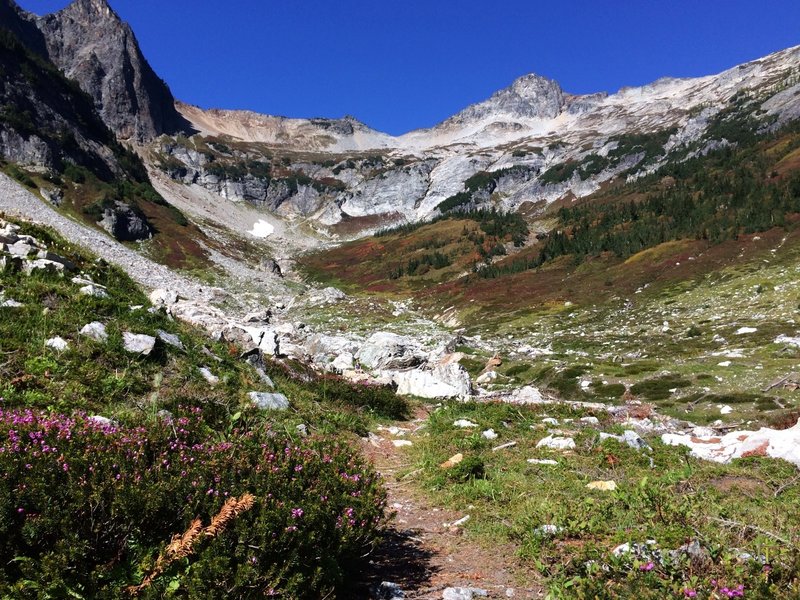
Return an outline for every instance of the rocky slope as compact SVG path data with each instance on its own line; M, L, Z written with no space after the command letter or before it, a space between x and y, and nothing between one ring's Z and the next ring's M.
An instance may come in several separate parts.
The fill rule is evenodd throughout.
M249 202L280 219L307 219L326 234L357 236L389 223L426 219L454 206L497 207L507 210L541 210L560 198L579 198L595 192L603 182L622 176L631 179L653 171L666 162L679 161L732 142L725 137L724 121L733 115L741 122L752 116L750 126L762 129L777 126L800 116L800 46L728 70L718 75L692 79L662 79L641 88L625 88L614 94L569 95L554 81L534 75L524 76L483 102L471 106L431 129L414 131L396 138L379 133L350 118L335 121L280 118L239 111L207 111L181 104L178 109L203 134L189 138L162 138L153 146L154 164L179 182L205 188L226 200Z

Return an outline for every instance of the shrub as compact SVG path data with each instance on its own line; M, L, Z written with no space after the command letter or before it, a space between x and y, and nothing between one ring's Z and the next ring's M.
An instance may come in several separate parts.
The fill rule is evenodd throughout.
M81 414L74 416L24 410L0 410L0 562L0 597L127 597L126 588L140 585L155 568L172 536L182 534L198 518L205 527L217 514L215 535L205 535L193 543L193 553L168 564L140 594L149 597L201 598L246 597L273 593L287 598L316 597L335 588L375 540L383 519L385 496L376 474L344 444L317 440L296 444L262 426L244 427L225 435L210 431L199 408L179 410L172 419L129 427L100 423ZM254 505L220 525L219 511L230 497L247 498L254 495Z

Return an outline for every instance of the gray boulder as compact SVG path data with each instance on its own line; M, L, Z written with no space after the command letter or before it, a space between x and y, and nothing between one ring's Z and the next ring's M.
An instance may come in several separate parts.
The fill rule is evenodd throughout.
M154 348L156 343L156 338L145 334L136 334L129 332L123 332L123 340L124 348L127 352L146 356L150 354Z
M120 201L114 201L114 205L104 209L98 224L115 238L120 241L138 241L152 238L153 230L146 218L141 212L130 205Z
M248 394L254 405L263 410L286 410L289 406L288 398L284 394L278 393L272 393L252 391Z
M107 342L108 336L105 325L103 323L95 321L87 324L80 330L80 334L98 342Z
M392 377L397 386L397 393L401 395L411 395L423 398L457 398L466 399L471 395L472 391L471 381L468 372L458 363L457 355L448 355L431 367L396 372Z
M375 332L363 345L356 355L357 360L364 366L371 369L407 369L421 364L425 357L415 342L408 338L387 332Z

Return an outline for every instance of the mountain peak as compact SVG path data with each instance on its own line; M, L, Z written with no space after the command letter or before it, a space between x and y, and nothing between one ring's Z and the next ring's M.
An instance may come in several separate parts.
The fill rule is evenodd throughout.
M71 14L79 14L94 17L101 17L107 19L111 18L116 21L120 21L120 19L106 0L75 0L63 10Z
M511 85L496 92L485 101L471 105L444 122L448 124L462 124L494 117L504 120L511 119L551 119L556 117L563 109L565 102L564 94L559 84L554 80L535 74L526 74L513 81Z

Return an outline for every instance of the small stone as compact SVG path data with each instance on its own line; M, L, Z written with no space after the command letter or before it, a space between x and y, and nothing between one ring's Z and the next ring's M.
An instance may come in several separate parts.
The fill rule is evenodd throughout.
M45 341L45 346L53 349L59 351L63 351L68 349L69 345L67 341L57 335L56 337L49 339Z
M104 288L96 284L89 284L80 288L79 291L80 294L98 298L107 298L108 294Z
M103 323L95 321L87 324L80 330L80 334L86 337L88 337L98 342L107 342L108 336L105 325Z
M516 446L518 442L514 441L512 441L492 448L493 453L494 452Z
M550 537L554 536L563 531L563 527L558 526L553 524L544 524L534 529L534 535L541 537Z
M107 417L100 415L93 415L89 416L87 420L98 425L105 427L111 427L117 424L111 419Z
M129 332L123 332L123 342L124 348L127 352L146 356L150 354L155 346L156 342L156 338L143 334L136 334Z
M608 481L593 481L585 486L589 489L603 491L613 491L617 489L617 486L614 480L610 480Z
M151 303L155 306L168 306L174 304L178 301L179 296L176 291L159 288L150 293L149 298Z
M559 465L557 461L550 459L527 459L528 464L545 465L552 466Z
M559 425L559 421L557 419L549 417L547 417L542 419L542 423L550 425L557 426Z
M203 377L209 384L213 386L219 384L219 377L215 376L207 366L203 366L198 369L200 373Z
M471 515L465 515L465 516L453 522L448 525L445 526L449 527L459 527L465 524L471 519Z
M757 328L751 327L741 327L736 332L735 330L734 335L744 335L753 333L757 332Z
M0 307L7 308L18 308L24 306L24 304L12 299L4 299L0 298Z
M284 394L278 393L272 393L252 391L248 395L253 403L259 408L265 410L285 410L289 408L289 403L288 399Z
M157 333L158 339L169 345L184 351L184 346L180 339L177 335L169 333L158 328Z
M462 453L457 453L451 457L446 461L440 464L440 467L446 469L451 468L458 464L462 461L464 457Z
M472 422L466 419L459 419L455 421L452 426L462 428L473 428L478 427L478 424Z
M413 445L412 441L406 440L392 440L392 443L394 447L408 447Z
M306 425L304 424L298 424L295 428L298 434L302 437L307 437L308 435L308 429Z
M599 419L593 416L588 416L580 419L580 422L590 425L599 425Z
M383 581L374 589L374 596L376 600L398 600L405 597L404 593L397 583L387 581Z
M443 593L442 600L472 600L478 597L488 597L488 592L486 590L478 588L458 587L454 587L452 588L446 588Z
M552 436L552 435L544 438L537 443L536 447L539 448L543 447L558 450L571 450L577 448L574 439L570 437L566 437Z
M488 429L484 431L481 433L482 437L488 440L493 440L497 438L498 434L492 429Z
M484 384L489 383L497 379L498 375L496 371L491 370L484 373L479 376L475 381L476 383L480 384Z

